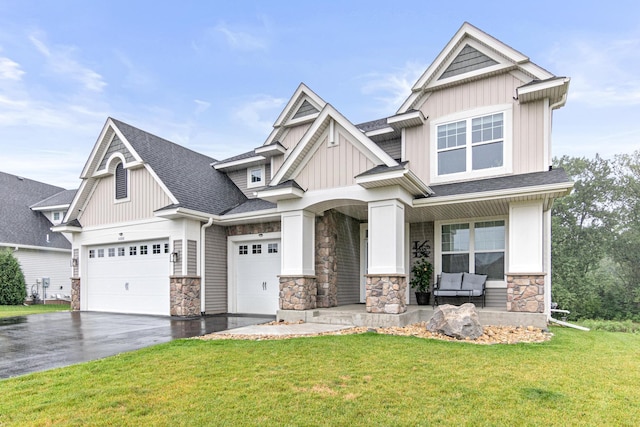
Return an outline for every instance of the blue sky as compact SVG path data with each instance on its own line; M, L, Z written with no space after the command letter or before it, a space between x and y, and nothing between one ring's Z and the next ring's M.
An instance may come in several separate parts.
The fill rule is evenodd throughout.
M263 144L276 118L301 81L356 124L394 114L412 85L466 20L528 56L532 61L555 74L572 78L567 105L554 113L553 155L592 156L598 153L607 158L640 149L640 5L635 1L598 2L542 1L533 5L520 2L340 1L309 2L259 1L207 2L203 1L59 1L0 0L0 170L68 188L77 188L80 173L108 115L220 160Z

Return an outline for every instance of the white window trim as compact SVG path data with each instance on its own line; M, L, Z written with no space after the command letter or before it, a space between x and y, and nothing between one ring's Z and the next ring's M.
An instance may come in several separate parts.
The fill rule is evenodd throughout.
M512 173L513 167L512 163L513 159L512 153L513 147L513 104L500 104L502 105L489 106L460 112L438 118L430 123L430 183L439 183L472 179L484 178ZM454 173L443 175L438 175L438 163L437 130L438 126L449 123L464 120L469 121L474 118L485 116L498 113L503 113L503 137L503 166L499 167L483 169L474 171L469 169L471 168L471 129L467 126L467 143L466 147L467 163L467 171L458 173Z
M508 218L504 216L499 216L495 217L469 218L434 222L434 269L436 276L442 273L442 225L461 224L467 223L470 225L477 222L498 221L504 221L505 225L505 247L504 251L505 255L505 276L508 263L509 252L508 249L509 240L508 231ZM470 227L469 258L469 267L473 266L471 255L475 253L475 227ZM487 280L486 285L487 288L507 288L506 277L502 280Z
M265 165L258 165L260 166L251 167L247 168L247 188L249 188L264 187L266 184L266 180ZM259 169L261 172L261 178L262 180L260 182L256 183L251 182L251 172Z

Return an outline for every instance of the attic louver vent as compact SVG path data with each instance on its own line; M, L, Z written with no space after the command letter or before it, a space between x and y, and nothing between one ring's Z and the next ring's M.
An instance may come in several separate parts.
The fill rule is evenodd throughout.
M497 62L474 48L466 45L454 60L440 77L439 80L458 75L468 72L487 67L498 64Z
M306 100L304 100L302 104L295 114L291 119L295 119L309 115L314 114L319 112L313 105Z

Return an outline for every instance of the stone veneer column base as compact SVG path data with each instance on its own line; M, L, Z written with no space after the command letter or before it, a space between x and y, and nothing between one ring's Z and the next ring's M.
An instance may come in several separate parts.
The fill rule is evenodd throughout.
M371 313L401 314L407 311L406 296L407 283L405 275L366 275L367 280L366 285L366 312Z
M71 300L70 307L72 311L80 311L80 287L81 279L78 277L71 277Z
M507 273L507 311L512 312L544 313L544 295L545 273L540 273L530 274L522 273L518 274L514 273Z
M279 307L283 310L305 310L317 308L316 301L317 295L316 276L279 276Z
M198 276L170 276L170 316L191 317L200 316L201 312L201 278Z

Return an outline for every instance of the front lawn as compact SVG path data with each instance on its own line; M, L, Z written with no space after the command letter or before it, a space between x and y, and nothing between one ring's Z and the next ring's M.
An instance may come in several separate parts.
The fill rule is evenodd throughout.
M27 315L51 312L64 311L68 311L71 307L67 304L60 305L58 304L37 304L35 305L24 305L8 306L0 305L0 318L8 317L23 316Z
M202 340L180 340L94 362L1 381L0 425L234 425L501 425L636 425L640 415L640 335L554 328L555 337L547 343L486 346L370 333L361 335L312 337L276 341Z

